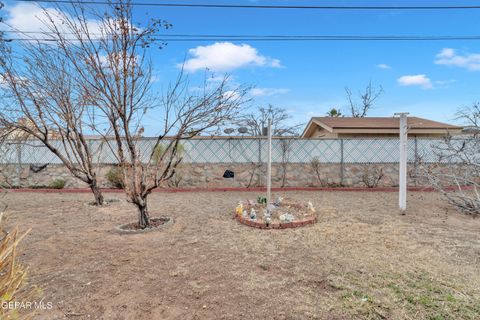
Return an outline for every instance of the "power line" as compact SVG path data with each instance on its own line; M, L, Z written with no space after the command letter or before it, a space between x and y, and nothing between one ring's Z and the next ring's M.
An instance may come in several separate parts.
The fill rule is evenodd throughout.
M153 38L154 41L171 42L187 42L222 41L241 41L264 42L315 41L468 41L476 41L480 40L480 35L468 36L361 36L357 35L343 36L330 35L316 36L235 36L192 36L186 37L161 37ZM53 38L17 37L7 37L2 40L7 42L18 41L31 41L52 42L56 42L57 40ZM68 39L67 37L66 41L78 41L78 39Z
M161 3L155 2L151 3L147 2L132 2L132 6L146 6L169 7L198 8L241 9L289 9L312 10L459 10L480 9L480 5L454 5L432 6L359 6L317 5L251 5L229 4L193 3ZM85 0L81 1L69 0L14 0L18 2L34 2L47 3L70 4L74 3L78 4L101 5L117 5L121 2L95 1Z
M169 41L177 39L184 41L202 39L211 39L215 40L219 38L232 40L239 39L252 39L287 40L292 39L299 40L303 39L308 40L320 40L335 39L339 40L364 39L376 39L381 40L385 39L402 40L413 40L417 39L422 40L475 40L480 38L480 35L439 35L435 36L423 35L270 35L263 35L241 34L237 35L229 34L151 34L152 37ZM58 33L49 31L33 31L11 30L5 30L4 33L26 34L37 34L47 36L52 35L51 41L55 41L55 38ZM75 33L67 32L60 32L60 35L75 35ZM102 36L105 34L97 33L88 33L92 36ZM39 39L32 36L31 40Z

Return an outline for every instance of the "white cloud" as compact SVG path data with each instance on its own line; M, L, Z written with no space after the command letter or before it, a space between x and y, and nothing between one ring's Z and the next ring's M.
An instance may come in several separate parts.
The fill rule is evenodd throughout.
M458 54L456 50L451 48L444 48L436 55L435 60L435 64L441 65L452 66L463 68L473 71L480 71L480 53L474 53Z
M376 65L377 68L386 70L391 69L391 66L387 64L381 63L383 64L380 64Z
M449 79L451 80L439 80L435 81L435 84L446 86L450 85L448 84L452 84L458 81L454 79Z
M151 83L156 83L161 81L161 77L157 74L152 74L150 80Z
M271 96L285 94L289 92L291 90L284 88L253 88L250 92L251 95L255 97L267 96Z
M432 82L430 78L429 78L424 74L420 74L416 75L406 75L401 77L397 79L398 84L402 86L419 86L424 89L429 89L433 88Z
M282 66L278 59L273 59L259 54L258 50L247 44L238 45L228 42L218 42L208 46L199 46L189 50L189 55L193 57L185 61L184 68L186 71L193 72L207 68L212 71L217 72L224 72L231 71L238 68L252 66L272 67L277 68Z
M48 32L49 30L48 25L50 25L50 18L55 25L56 25L60 32L69 32L62 22L66 17L70 20L74 20L70 15L54 8L44 8L32 3L21 3L10 7L6 7L7 17L5 20L5 24L9 27L3 29L6 31L9 30L15 30L41 32ZM87 20L87 27L91 34L100 34L101 26L98 20ZM27 34L28 37L34 38L45 38L45 35L40 33Z
M27 31L38 31L45 30L45 26L43 20L47 19L42 8L35 4L29 3L20 3L15 6L6 8L8 13L8 17L5 22L13 29ZM54 17L58 16L59 12L55 9L47 9L47 12Z

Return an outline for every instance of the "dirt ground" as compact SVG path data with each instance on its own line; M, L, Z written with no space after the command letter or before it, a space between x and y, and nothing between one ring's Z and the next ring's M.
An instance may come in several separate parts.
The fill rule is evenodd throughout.
M21 263L29 266L29 282L42 288L45 302L53 302L53 309L38 312L34 319L480 319L480 220L465 216L453 210L435 193L409 193L409 211L402 217L397 210L397 195L393 193L328 192L287 192L274 194L297 199L302 202L312 201L318 210L319 220L317 224L299 229L275 230L257 230L241 224L230 218L239 199L256 199L260 193L219 192L215 193L200 193L152 194L149 204L152 216L169 215L176 222L163 230L137 235L119 235L113 231L114 226L136 220L135 208L124 201L122 194L109 194L108 198L118 198L123 200L106 208L93 208L85 205L92 197L88 194L71 194L13 193L8 195L11 224L17 224L23 229L34 228L20 246Z

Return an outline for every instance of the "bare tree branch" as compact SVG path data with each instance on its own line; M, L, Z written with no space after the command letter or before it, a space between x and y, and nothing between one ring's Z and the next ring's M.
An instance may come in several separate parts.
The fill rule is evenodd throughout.
M467 129L470 129L470 131L475 131L472 133L478 132L480 129L480 102L475 102L470 106L466 106L459 109L456 114L456 120L460 120L463 121L466 126Z
M267 127L268 119L272 119L272 134L275 136L298 136L300 128L303 127L303 124L290 124L289 121L291 117L285 109L269 105L267 108L261 107L253 111L246 111L239 115L234 124L239 127L244 127L248 129L247 133L252 136L261 136L264 134L263 129Z
M347 87L345 87L346 96L349 103L350 112L352 117L366 117L368 113L371 109L380 96L384 93L383 87L379 85L378 89L373 87L371 81L366 87L364 91L358 93L358 99L354 98L352 91Z

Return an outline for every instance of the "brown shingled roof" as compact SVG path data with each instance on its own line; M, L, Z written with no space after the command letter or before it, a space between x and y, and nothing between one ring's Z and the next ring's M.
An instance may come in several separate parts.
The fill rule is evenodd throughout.
M347 128L358 129L399 129L399 118L389 117L367 117L363 118L343 117L315 117L311 120L317 121L333 129ZM408 126L413 129L461 129L461 127L425 119L416 117L408 117Z

